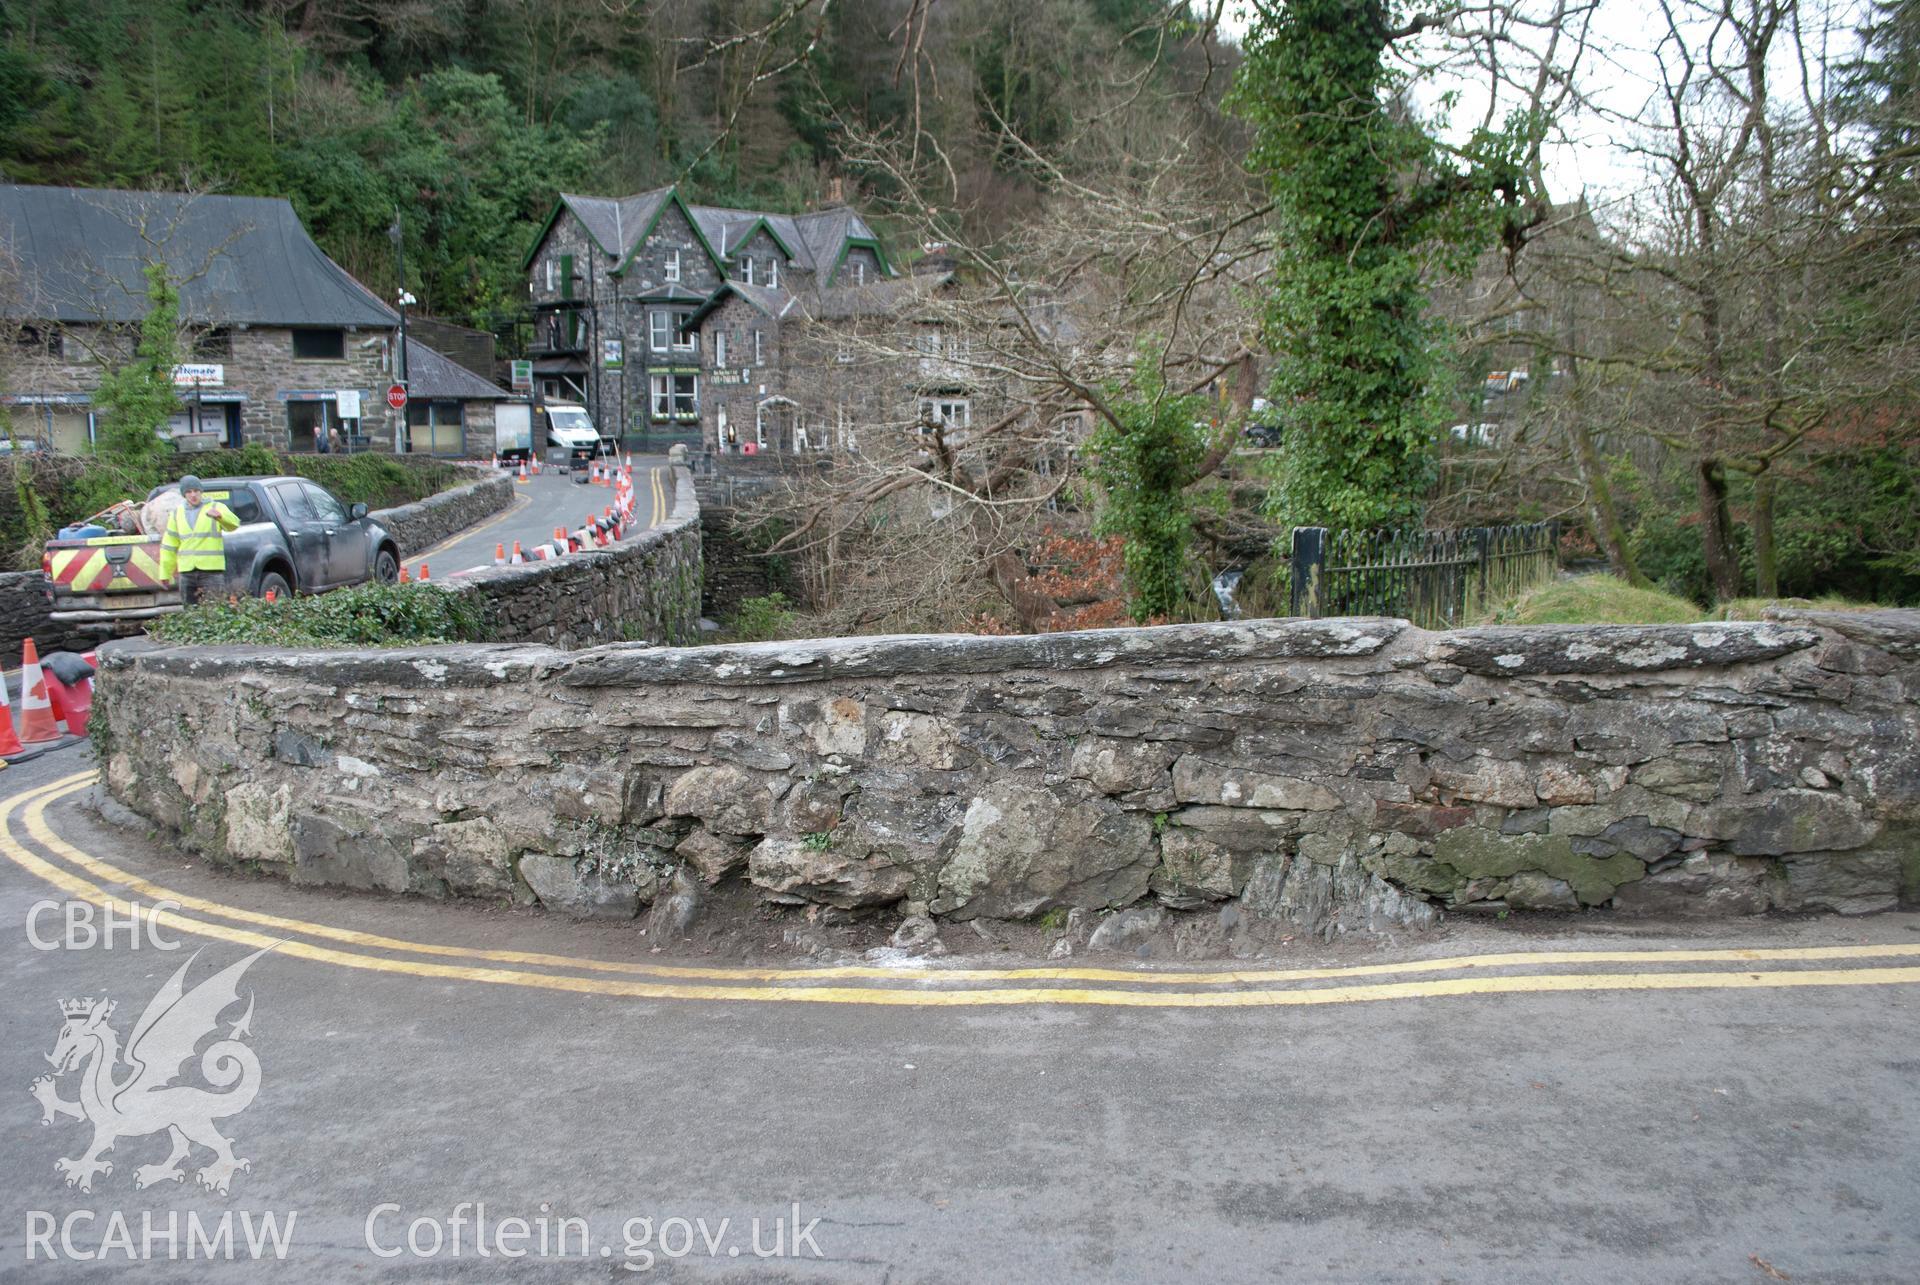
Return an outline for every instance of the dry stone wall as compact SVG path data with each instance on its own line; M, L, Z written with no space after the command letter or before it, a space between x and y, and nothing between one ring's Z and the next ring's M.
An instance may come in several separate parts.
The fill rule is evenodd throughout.
M701 648L477 646L366 653L276 653L129 645L109 650L96 718L110 792L220 862L248 863L304 883L505 899L580 914L624 916L725 884L770 903L942 917L1029 919L1063 908L1137 909L1110 924L1176 911L1237 936L1430 925L1445 908L1747 914L1770 910L1879 911L1920 895L1920 613L1808 614L1761 623L1634 628L1516 628L1427 633L1398 620L1267 621L1021 637L864 638Z

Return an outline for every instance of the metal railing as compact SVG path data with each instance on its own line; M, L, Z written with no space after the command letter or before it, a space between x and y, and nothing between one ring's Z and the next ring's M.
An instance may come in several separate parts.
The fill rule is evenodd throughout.
M1316 617L1368 615L1402 617L1424 628L1454 628L1504 599L1551 577L1557 567L1558 522L1446 530L1344 530L1297 526L1292 533L1291 614Z

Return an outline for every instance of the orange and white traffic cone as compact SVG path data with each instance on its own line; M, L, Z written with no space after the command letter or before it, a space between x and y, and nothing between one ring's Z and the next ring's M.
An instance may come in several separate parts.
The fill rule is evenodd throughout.
M24 752L24 747L16 730L10 703L8 699L4 679L0 679L0 757L16 755Z
M510 565L522 565L526 560L522 551L521 541L516 540Z
M20 738L27 743L47 742L59 739L60 733L53 711L34 640L28 637L24 644L21 677L21 721Z
M430 579L430 573L429 564L424 560L420 567L420 571L418 579L420 583L427 583Z
M399 570L398 581L399 584L407 584L411 583L410 576L407 568L403 564Z
M277 595L275 590L270 588L265 591L264 600L267 604L272 604L276 602Z
M536 455L532 457L533 474L539 475L541 471L540 458Z
M501 566L506 565L506 556L503 542L497 542L494 563L495 566Z
M521 483L525 483L529 481L529 473L526 461L522 461L520 467L517 481Z

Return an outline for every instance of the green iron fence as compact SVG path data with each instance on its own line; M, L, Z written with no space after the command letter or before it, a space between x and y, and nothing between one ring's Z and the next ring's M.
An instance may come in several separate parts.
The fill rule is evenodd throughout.
M1299 617L1364 616L1403 617L1424 628L1454 628L1504 599L1551 577L1557 567L1558 521L1529 524L1447 530L1343 530L1299 526L1292 532L1291 613Z

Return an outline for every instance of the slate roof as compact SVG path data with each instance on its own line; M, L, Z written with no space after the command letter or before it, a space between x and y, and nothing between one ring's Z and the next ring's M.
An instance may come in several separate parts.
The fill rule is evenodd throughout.
M661 188L628 197L610 198L561 193L560 199L576 216L602 251L622 262L631 251L673 189Z
M728 207L689 205L688 210L711 247L724 258L731 258L754 225L762 220L791 252L796 266L811 273L831 269L846 238L879 240L873 230L857 212L843 206L795 215ZM613 198L561 193L559 201L575 214L601 251L622 261L636 249L639 239L675 189L665 187L627 197Z
M147 313L145 266L157 254L180 284L183 316L203 324L306 325L388 328L397 325L397 314L319 249L286 199L14 185L0 185L0 250L18 263L18 279L0 286L0 313L20 318L88 323L136 321Z
M405 346L408 391L411 398L427 400L507 400L511 396L499 387L409 336Z

